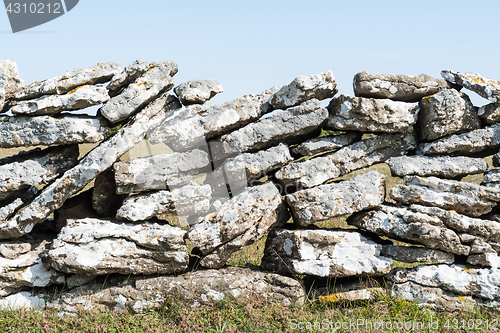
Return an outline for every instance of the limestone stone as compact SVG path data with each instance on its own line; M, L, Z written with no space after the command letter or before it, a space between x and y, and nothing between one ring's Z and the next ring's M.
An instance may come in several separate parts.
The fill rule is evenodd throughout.
M459 255L468 255L470 251L470 247L462 244L460 238L454 231L447 228L439 218L410 210L405 208L399 208L383 205L375 210L355 214L348 218L348 223L366 231L399 240L409 241L423 245L431 249L437 249L442 251Z
M46 294L41 297L37 295L33 295L27 291L21 291L1 299L0 300L0 308L4 310L17 310L24 309L22 310L33 309L44 309L46 304L45 298L47 298Z
M14 95L14 99L19 100L25 100L37 98L43 95L63 94L68 92L77 87L84 85L94 85L107 82L116 74L120 73L122 69L120 64L115 62L101 62L93 66L82 68L77 68L68 71L64 74L56 77L39 82L35 82L27 86L18 89Z
M14 215L16 211L26 203L31 201L35 197L39 190L34 186L19 195L14 196L0 202L0 223L7 220Z
M397 185L392 188L390 192L390 197L400 202L407 204L411 204L415 203L427 206L434 206L449 210L454 210L459 213L474 217L477 217L489 213L500 199L500 191L495 189L473 183L441 179L434 177L425 178L416 176L404 176L405 185Z
M121 198L116 192L116 184L112 168L108 168L108 169L101 173L95 178L94 185L92 192L92 207L96 212L100 216L114 216L119 207L121 203Z
M467 259L467 263L473 265L485 267L500 268L500 258L497 253L479 253L481 254L476 254L470 255Z
M493 102L500 102L500 82L484 77L479 74L455 72L450 70L443 70L441 73L442 77L449 82L458 85L475 92L481 96Z
M82 115L67 115L60 118L45 116L32 117L26 116L0 116L0 148L7 148L27 146L46 145L61 145L87 143L95 143L104 140L109 134L109 129L105 120L101 117L94 117Z
M481 121L475 108L467 95L454 89L447 89L433 95L425 97L420 101L419 126L418 126L421 138L425 141L431 141L451 134L468 132L482 127Z
M477 112L478 114L486 123L491 124L500 122L500 103L491 103L480 107Z
M385 293L385 290L382 288L365 288L367 289L354 290L334 293L329 295L319 296L318 299L319 302L330 302L335 303L345 301L349 302L362 301L371 301L375 299L377 295L381 295Z
M328 111L321 106L321 102L317 100L310 100L301 104L257 121L228 134L222 136L220 140L222 143L223 154L231 154L247 152L263 149L281 142L294 143L307 136L318 132L321 126L325 121L328 116Z
M417 102L422 98L426 96L432 95L449 87L445 80L433 78L424 74L417 76L378 74L370 74L365 71L355 75L353 82L354 91L356 96L371 98L388 98L396 101L413 102Z
M210 165L209 156L206 151L199 149L195 149L191 151L180 153L164 154L135 159L131 161L121 162L114 163L114 168L115 180L117 185L116 192L120 194L136 192L141 192L149 190L155 190L166 189L173 186L179 186L184 185L192 181L193 176L202 172Z
M321 100L333 97L338 91L337 85L334 79L332 71L327 71L322 73L305 76L298 76L289 84L283 87L271 96L269 103L276 109L284 109L298 105L308 100L313 99Z
M361 133L357 132L350 132L345 134L339 135L320 137L314 138L306 141L302 143L291 149L291 152L296 155L305 156L311 156L326 152L329 152L343 147L351 144L361 139Z
M385 176L375 171L364 173L350 180L342 181L338 183L323 185L309 189L302 190L286 196L287 203L291 210L294 222L301 226L306 226L316 222L376 207L383 203L385 196Z
M454 157L444 156L429 157L425 156L416 155L414 156L401 156L389 158L386 162L389 166L393 175L400 177L404 177L406 175L429 176L434 176L446 178L464 177L471 174L477 174L489 171L489 167L485 160L478 158L473 158L461 156Z
M108 91L109 96L113 97L119 94L122 88L127 86L138 78L146 72L149 67L149 65L147 61L141 58L139 58L130 64L126 66L122 72L114 75L111 81L106 87Z
M171 89L174 85L173 76L177 73L178 69L177 64L170 60L154 63L139 77L132 83L127 86L120 94L112 98L103 106L99 110L101 114L113 124L126 119L137 112L152 101L165 92Z
M366 132L383 132L390 133L407 132L409 126L413 125L417 122L419 107L412 103L401 102L388 99L379 99L358 97L354 97L342 94L339 97L332 99L328 107L330 116L325 128L337 130L352 130Z
M381 252L383 256L388 257L401 262L411 263L420 262L426 262L439 263L450 264L454 263L455 259L454 254L445 252L439 250L420 247L409 246L384 245Z
M313 187L342 176L352 171L370 166L374 164L383 162L391 157L402 155L416 147L415 139L412 135L406 134L384 134L376 137L363 140L344 147L331 154L324 155L307 160L289 164L278 171L275 176L278 181L284 186L295 186L299 188L308 188Z
M386 275L391 269L392 260L381 255L382 245L375 242L356 231L320 229L302 230L278 229L273 230L268 237L261 266L265 269L287 275L296 274L303 274L324 277L376 276Z
M243 192L224 203L216 213L205 216L201 222L192 226L188 233L187 237L201 252L203 256L200 262L202 266L209 268L221 268L230 258L232 253L245 246L252 244L262 238L269 230L283 225L289 219L289 214L278 190L270 181L262 185L247 188Z
M69 146L53 147L42 150L39 148L28 152L24 152L4 159L0 159L0 200L3 200L13 195L19 194L33 186L47 184L55 179L69 169L75 166L77 163L79 152L78 145L67 145Z
M63 111L70 111L82 109L107 102L110 98L105 87L85 85L76 88L64 95L50 95L31 100L21 102L10 109L13 114L20 114L33 116L36 115L50 115L57 114Z
M10 219L0 224L0 239L11 238L17 238L31 231L34 225L43 222L48 215L62 206L67 199L79 192L99 174L113 165L118 158L143 139L148 130L159 125L171 112L170 106L173 99L166 95L151 104L136 115L113 136L88 153L85 157L81 159L78 165L67 171L59 178L48 186L28 205L18 212Z
M496 184L500 183L500 169L494 169L484 173L482 185L492 184Z
M0 63L0 114L2 111L7 101L22 83L19 77L18 73L17 64L12 60L1 60Z
M109 220L87 218L78 220L68 220L68 224L61 231L53 242L50 250L45 253L43 259L45 264L61 272L88 275L99 275L116 273L123 274L166 274L183 272L187 267L188 261L187 249L183 239L186 231L169 225L161 225L149 223L136 224L120 223Z
M183 105L199 104L203 104L212 98L217 94L223 92L223 88L218 82L214 80L202 79L196 79L185 82L179 85L174 88L174 92L178 97Z
M210 185L201 185L192 183L170 191L161 191L130 196L126 198L117 213L117 218L132 221L147 220L154 216L162 214L175 214L179 216L198 214L203 214L208 212L210 205L211 193L212 193Z

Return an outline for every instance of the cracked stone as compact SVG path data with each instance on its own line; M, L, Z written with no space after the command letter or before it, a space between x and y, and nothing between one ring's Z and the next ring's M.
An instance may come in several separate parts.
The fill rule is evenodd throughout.
M217 94L223 92L223 88L218 82L214 80L204 79L198 79L185 82L179 85L174 88L174 92L178 97L182 104L186 106L193 104L203 104L212 98Z
M401 262L411 263L420 262L426 262L439 263L450 264L454 263L455 259L454 254L445 252L438 250L412 246L406 246L384 245L381 253L383 256L388 257Z
M122 72L114 75L111 81L106 88L110 97L114 97L120 93L121 89L127 86L145 73L150 66L146 60L139 58L130 64L126 66Z
M481 96L493 102L500 102L500 82L484 77L479 74L454 72L450 70L443 70L441 73L442 77L449 82L463 87L467 89L475 92Z
M351 144L360 140L362 135L358 132L351 132L341 135L328 136L315 138L306 141L302 143L291 149L291 151L294 155L307 156L311 156L326 152L330 152L334 150L338 149Z

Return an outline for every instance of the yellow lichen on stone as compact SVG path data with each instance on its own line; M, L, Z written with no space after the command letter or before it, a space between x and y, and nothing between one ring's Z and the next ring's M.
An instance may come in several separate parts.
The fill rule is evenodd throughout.
M473 271L473 269L471 268L463 268L462 271Z
M461 302L462 301L466 300L466 297L462 296L458 296L458 298Z
M319 296L318 299L321 302L326 302L324 301L332 302L336 302L347 299L346 298L346 296L342 293L337 293L333 294L325 296Z
M70 91L68 94L72 94L76 92L77 90L86 86L87 85L83 85L78 87L77 87Z

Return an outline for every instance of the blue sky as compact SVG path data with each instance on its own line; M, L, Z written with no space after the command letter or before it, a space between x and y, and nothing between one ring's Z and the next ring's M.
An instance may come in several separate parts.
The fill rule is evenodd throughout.
M179 66L179 73L175 76L176 84L195 78L206 78L218 80L226 90L212 101L218 103L247 94L260 92L272 86L287 84L296 76L313 74L329 70L333 71L341 93L352 94L352 78L358 72L417 75L424 73L438 78L442 69L477 73L500 80L500 25L498 21L500 1L450 1L446 0L424 1L237 1L179 1L81 0L74 9L58 19L24 32L12 34L6 12L0 10L0 59L15 59L21 76L28 83L59 75L72 68L89 66L101 61L119 61L124 66L140 57L152 62L172 58ZM488 102L470 94L477 106Z

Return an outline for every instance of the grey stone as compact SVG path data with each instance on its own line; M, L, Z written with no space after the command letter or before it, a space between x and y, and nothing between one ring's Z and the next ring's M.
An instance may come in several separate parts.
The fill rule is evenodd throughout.
M500 103L491 103L480 107L477 112L478 114L486 123L491 124L495 123L500 122Z
M17 100L25 100L37 98L43 95L63 94L68 92L75 88L84 85L93 85L108 82L116 74L120 73L122 70L121 64L114 62L102 62L90 67L81 68L77 68L68 71L64 74L56 77L39 82L35 82L27 86L18 89L13 98Z
M24 234L31 232L34 225L43 222L47 216L62 206L66 200L80 191L100 173L111 167L116 160L144 138L145 134L151 129L159 125L171 111L170 106L173 99L166 95L151 104L135 116L114 135L91 151L73 168L67 171L54 182L44 188L43 192L39 195L28 205L18 212L10 219L0 224L0 239L11 238L17 238Z
M271 96L269 103L276 109L284 109L298 105L308 100L313 99L321 100L333 97L338 91L338 90L332 71L327 71L322 73L305 76L298 76L289 84L283 87Z
M300 105L266 117L221 137L222 147L223 154L232 154L253 151L266 148L281 142L292 143L300 141L301 137L306 137L318 131L320 127L328 117L328 111L321 106L321 102L317 100L311 100L305 102Z
M174 92L178 97L183 105L199 104L203 104L212 98L217 94L223 92L223 88L218 82L214 80L202 79L196 79L185 82L179 85L174 88Z
M28 242L12 241L14 242L5 242L0 244L0 253L4 258L9 259L14 259L20 256L21 255L31 251L31 244Z
M209 209L211 196L212 191L210 185L201 185L192 183L170 191L161 191L150 193L129 196L124 200L123 204L118 211L116 217L122 219L133 221L147 220L154 216L162 214L175 214L179 216L207 213Z
M401 262L411 263L420 262L426 262L439 263L450 264L454 263L455 259L454 254L445 252L438 250L412 246L404 246L388 245L384 245L381 252L383 256L388 257Z
M99 174L95 179L94 184L92 192L92 207L96 212L100 216L111 216L115 215L118 208L120 204L120 196L116 192L116 184L112 167Z
M17 310L24 309L22 310L31 309L41 309L45 308L47 295L42 295L41 297L38 295L34 295L27 291L23 291L8 296L4 298L0 299L0 308L4 310Z
M429 157L415 155L417 156L404 156L392 157L386 161L390 168L393 175L403 177L406 175L431 176L436 176L446 178L464 177L471 174L476 174L485 172L489 170L489 167L485 160L478 158L473 158L461 156L454 157L444 156Z
M70 146L52 147L44 150L36 149L28 152L24 152L4 159L0 159L0 200L3 200L13 195L18 195L33 186L38 185L48 184L69 169L73 167L77 164L79 153L78 145L68 145Z
M494 169L484 173L483 178L483 182L480 184L483 185L492 184L496 184L500 183L500 169Z
M500 102L500 82L482 76L478 74L468 73L464 73L456 72L449 70L443 70L441 73L442 77L449 82L458 85L475 92L481 96L493 102Z
M87 218L78 220L68 220L68 224L61 231L53 242L50 250L45 253L43 260L45 264L61 272L85 275L99 275L116 273L123 274L163 274L178 273L184 271L187 267L189 259L186 246L183 239L187 231L168 225L161 225L149 223L137 224L120 223L109 220Z
M485 267L500 268L500 258L497 253L483 253L479 254L475 254L471 255L467 258L467 263L473 265Z
M21 114L33 116L36 115L51 115L59 113L63 111L70 111L82 109L107 102L110 98L105 87L92 86L88 85L84 85L76 88L64 95L51 95L40 97L41 98L21 102L10 109L13 114Z
M19 77L18 73L17 64L12 60L2 60L0 63L0 113L1 113L7 100L12 97L12 95L16 90L22 83Z
M377 243L355 231L319 229L315 230L296 230L274 229L268 237L262 261L262 267L267 270L275 271L281 274L303 274L324 277L376 276L386 275L391 269L392 260L381 255L382 245Z
M366 288L362 289L338 292L331 294L327 295L319 296L317 298L319 302L329 302L333 303L344 302L367 301L372 301L376 300L378 296L385 294L387 292L382 288Z
M364 173L350 180L342 181L338 183L323 185L309 189L302 190L286 196L287 203L291 210L294 222L301 226L306 226L316 222L376 207L383 203L385 196L385 176L375 171Z
M385 132L390 133L407 132L408 128L417 122L417 115L419 111L419 107L412 103L401 102L388 99L378 99L358 97L354 97L346 95L340 95L339 97L332 99L328 107L330 116L325 128L337 130L353 130L365 132Z
M436 93L449 87L445 80L433 78L424 74L417 76L379 74L370 74L364 71L355 75L353 82L354 91L356 96L372 98L388 98L396 101L417 102L422 98Z
M305 156L311 156L326 152L329 152L343 147L351 144L361 139L361 133L357 132L350 132L345 134L340 135L320 137L311 139L304 142L291 149L291 152L296 155Z
M111 81L106 87L108 91L109 96L113 97L119 94L121 89L127 86L133 82L147 71L150 66L146 60L139 58L124 68L123 72L114 75Z
M405 185L397 185L392 188L390 192L390 197L400 202L407 204L411 204L415 203L430 206L434 206L449 210L454 210L459 213L475 217L489 213L496 205L500 198L500 191L485 186L481 186L474 183L445 180L434 177L425 178L416 176L404 176Z
M468 132L482 127L480 119L475 108L467 95L459 92L454 89L447 89L433 95L425 97L420 101L419 126L418 126L421 137L424 141L431 141L451 134Z
M179 186L184 185L192 181L193 176L199 174L210 165L209 157L206 151L195 149L188 152L180 153L164 154L135 159L131 161L123 162L118 162L114 164L115 179L117 186L116 191L120 194L160 189L166 189L173 186Z
M402 155L416 147L416 143L414 137L408 134L386 134L363 140L344 147L333 153L294 163L289 164L278 171L275 176L278 181L284 186L288 186L292 185L301 188L308 188L313 187L342 176L352 171L370 166L374 164L383 162L391 157Z
M199 248L203 256L200 262L202 266L210 268L221 268L230 258L232 253L245 246L252 244L260 239L270 230L283 225L289 219L289 214L278 190L273 183L269 182L262 185L247 188L243 192L224 203L216 213L205 216L202 221L192 226L188 233L187 237L195 246Z
M153 63L144 74L137 78L134 82L130 84L118 95L112 98L103 106L99 110L101 114L113 124L126 119L137 112L152 101L165 92L171 89L174 85L173 76L177 73L178 69L177 64L170 60Z
M0 221L5 221L14 215L16 211L26 203L31 201L38 193L38 189L34 186L20 194L0 202Z

